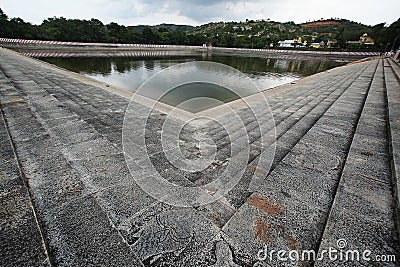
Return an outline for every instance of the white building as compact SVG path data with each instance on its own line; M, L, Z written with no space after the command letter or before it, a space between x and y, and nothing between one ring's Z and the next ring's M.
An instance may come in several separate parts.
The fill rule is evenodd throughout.
M282 41L279 41L278 43L279 47L294 47L295 42L293 41L295 40L286 40Z
M309 46L309 47L314 48L321 48L321 47L320 43L311 43Z

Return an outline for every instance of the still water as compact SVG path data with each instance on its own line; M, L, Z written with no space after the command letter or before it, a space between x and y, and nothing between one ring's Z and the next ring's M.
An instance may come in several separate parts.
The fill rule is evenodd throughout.
M167 104L180 107L192 112L197 112L218 105L217 102L227 102L271 88L320 72L345 64L343 62L320 60L291 60L262 58L258 57L226 56L207 54L199 55L155 57L90 57L40 58L45 61L105 83L158 100ZM192 102L188 105L179 105L192 98L203 99L200 101ZM232 87L241 84L238 89L227 88L217 81L223 81ZM248 77L252 84L248 86L241 81ZM206 98L212 98L219 101L207 101ZM214 62L220 64L210 64ZM188 84L190 80L194 82Z

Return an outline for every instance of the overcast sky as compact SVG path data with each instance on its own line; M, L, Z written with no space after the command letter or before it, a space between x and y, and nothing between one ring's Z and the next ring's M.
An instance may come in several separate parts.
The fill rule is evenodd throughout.
M67 1L47 0L0 0L0 6L9 17L21 17L26 21L39 25L44 19L55 16L60 17L84 19L96 18L106 23L114 21L120 24L129 25L146 24L153 25L163 23L168 23L198 25L210 22L221 21L244 21L248 19L269 19L282 22L291 21L298 23L324 18L339 17L359 22L369 25L373 25L384 22L391 23L397 20L400 16L400 0L379 1L373 0L246 0L239 1L235 0L228 1L224 0L126 0L71 0Z

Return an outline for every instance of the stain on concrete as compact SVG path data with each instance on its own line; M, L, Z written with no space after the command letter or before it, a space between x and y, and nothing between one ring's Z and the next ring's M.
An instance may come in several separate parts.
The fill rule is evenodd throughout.
M297 250L298 248L298 244L299 242L295 236L290 236L288 239L288 247L292 250Z
M255 222L255 227L253 231L254 233L255 238L257 238L261 240L265 243L267 243L269 242L269 238L268 231L269 225L263 221L257 220Z
M257 208L262 211L262 212L272 216L277 215L281 215L282 213L282 209L280 205L276 203L275 203L269 198L264 196L252 195L251 195L247 201L248 204Z

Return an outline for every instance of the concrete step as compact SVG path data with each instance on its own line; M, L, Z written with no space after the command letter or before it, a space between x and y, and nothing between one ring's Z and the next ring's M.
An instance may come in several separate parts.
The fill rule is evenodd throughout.
M394 223L393 196L389 162L390 160L386 127L386 110L383 62L380 61L360 117L357 126L334 199L319 247L319 253L332 247L343 250L356 250L361 254L367 250L371 251L371 260L375 262L375 255L395 255L398 259L398 241L397 230ZM333 261L326 257L323 261L316 261L315 266L340 265L347 261L346 259ZM360 266L368 265L370 261L360 258L354 262ZM394 262L388 262L385 266L397 266ZM340 240L345 240L342 245Z
M394 73L395 77L397 77L397 79L400 79L400 67L399 63L391 59L387 59L385 62L385 64L391 67Z
M390 163L391 165L391 170L394 198L396 213L396 219L398 231L398 236L400 231L399 227L400 225L400 133L400 123L399 119L400 113L400 79L399 81L400 68L398 64L393 64L393 60L386 60L384 66L387 106L387 113L388 119L387 124L388 130L389 144L391 159Z
M340 82L334 80L329 84L333 84L329 90L324 89L325 84L320 88L311 90L307 90L306 95L302 100L296 103L291 103L297 107L288 106L284 108L287 110L291 110L285 116L278 119L275 117L275 129L271 129L266 135L271 137L275 135L275 130L278 138L292 127L296 123L301 120L301 123L308 125L311 123L306 120L312 116L305 117L313 109L313 116L318 117L327 109L326 105L328 105L338 97L343 90L341 86L354 80L357 76L352 73L347 77L353 80L346 80L346 76L339 76L342 78ZM260 140L260 127L270 124L270 126L274 126L272 122L269 120L267 115L267 120L258 122L253 118L250 119L255 126L251 127L246 126L246 131L248 132L250 144L254 143L255 147L254 152L249 159L249 163L256 157L259 155L260 151L257 151L256 147L261 145ZM210 134L210 136L223 152L220 153L226 158L230 152L229 144L241 137L240 132L235 132L228 136L225 130L220 137ZM232 119L226 119L226 121L232 121ZM279 162L279 156L276 161ZM268 138L273 142L272 138Z
M319 83L310 90L310 86L308 83L294 86L291 92L285 96L285 100L270 105L274 118L275 123L278 124L289 117L294 113L311 102L319 100L330 93L325 90L328 84L333 85L330 89L334 90L337 83L342 83L347 78L352 78L347 72L343 75L332 75L329 80L326 78ZM247 109L243 109L238 111L243 119L246 130L250 132L260 126L260 122L255 121L253 113L254 111ZM214 136L216 140L223 140L222 142L228 143L226 135L225 131L223 129L217 130L219 129L210 130L206 129L210 136ZM230 121L236 129L240 129L241 124L236 123L228 117L225 121L229 124ZM270 111L264 107L264 112L268 112ZM273 103L273 99L268 99L268 103L272 100ZM262 103L258 106L263 107L263 103Z
M354 71L354 73L345 73L353 79L349 81L345 80L338 83L332 82L334 89L325 90L330 94L327 96L325 95L322 101L318 99L315 104L309 102L309 106L303 110L297 111L286 120L277 125L278 130L277 132L278 140L277 153L274 165L279 163L281 159L285 156L296 143L300 139L331 104L334 100L338 98L343 91L357 78L361 71ZM205 206L202 210L207 216L216 220L218 225L221 226L232 216L235 210L231 207L238 208L244 203L251 193L248 188L251 178L255 171L262 173L262 169L256 169L258 156L260 155L259 146L256 142L249 161L250 164L243 177L238 184L221 203L214 203L209 206ZM199 177L207 183L212 180L216 172L205 172L206 177L208 174L211 178L207 179L203 175ZM274 147L268 146L262 149L268 151ZM225 148L229 154L230 147ZM280 125L285 125L285 128L279 128ZM322 104L323 100L327 102ZM264 176L268 175L265 172Z
M211 221L191 208L185 209L176 208L159 203L142 191L134 181L125 163L123 154L106 139L96 136L80 140L78 135L70 140L71 132L76 130L84 136L94 134L86 127L69 129L78 115L62 108L54 97L45 93L41 87L28 79L18 71L18 66L27 64L22 62L11 66L0 66L4 68L11 67L16 77L25 77L25 83L21 83L19 89L29 93L25 96L37 115L40 123L34 131L39 133L41 125L48 133L49 140L35 140L34 145L31 140L27 140L28 147L24 147L19 152L30 160L26 167L35 171L35 163L39 157L41 165L54 167L53 173L43 177L42 173L36 175L49 182L48 188L38 188L33 194L43 203L52 202L54 198L48 194L53 193L59 183L72 183L69 197L78 196L77 200L64 201L63 205L54 204L54 210L39 207L48 230L50 246L54 251L54 256L58 264L79 265L90 263L94 265L135 265L140 265L140 261L151 257L152 249L170 249L171 245L180 247L184 245L185 253L192 254L214 238L218 230ZM180 228L176 232L177 239L170 239L168 231L161 229L155 235L152 229L164 227L157 222L168 220L168 226ZM56 153L67 160L74 173L68 172L58 164L59 157ZM166 247L152 245L148 247L148 242L160 244L160 240L166 240ZM150 208L152 212L151 217L142 215ZM186 227L190 227L191 237L187 238ZM64 174L55 185L53 179L59 178L60 173ZM74 174L80 179L74 185ZM64 195L66 191L56 190L59 194ZM40 181L39 177L34 177L33 181ZM102 250L94 250L95 246L102 248ZM175 222L178 215L181 219ZM160 168L166 166L159 163ZM76 250L82 246L81 252ZM83 255L73 257L72 254ZM69 120L72 124L65 125ZM170 243L177 240L175 245ZM78 225L78 221L85 222ZM114 253L114 257L107 254ZM39 153L43 150L48 153ZM86 208L77 208L81 205ZM150 235L145 233L150 230ZM42 159L39 155L45 155ZM77 185L83 185L82 189Z
M46 72L36 69L30 76L32 80L38 84L50 94L60 101L65 108L74 112L84 120L93 125L93 127L104 135L115 144L121 147L121 127L124 114L127 104L126 100L121 101L121 98L115 95L95 87L77 83L70 80L66 83L61 75L54 77L50 77Z
M375 62L360 63L367 66L358 79L354 81L292 149L268 177L256 180L252 187L255 192L249 198L234 215L223 228L223 232L229 236L229 245L240 251L240 258L248 264L255 262L259 250L264 248L264 244L268 244L268 249L281 250L317 249L334 195L342 168L343 163L349 149L352 137L374 74L377 64L376 60ZM269 264L277 264L276 259Z
M5 266L50 266L50 262L40 227L36 215L28 189L24 181L23 173L21 173L19 163L15 153L14 146L10 138L7 124L4 118L5 109L15 107L22 104L23 100L17 96L1 71L0 72L0 148L0 233L0 265Z
M96 195L90 194L87 181L96 178L94 174L88 177L90 170L83 174L65 154L65 147L69 145L74 148L74 144L65 144L60 135L56 136L47 122L53 122L58 121L57 125L65 123L62 119L58 120L59 114L56 101L49 101L49 96L43 95L40 88L33 82L26 79L18 70L18 66L5 65L1 64L1 68L7 70L20 83L17 91L22 102L17 106L8 106L4 108L11 135L16 144L16 150L21 162L23 171L28 181L35 209L42 226L49 249L51 261L56 265L79 265L86 264L116 266L137 266L142 264L138 259L109 218L103 207L99 205ZM88 153L93 152L94 143L88 148L87 142L81 142L79 147ZM62 118L70 119L73 114L66 115L64 111ZM101 148L107 148L104 143L100 143ZM72 132L64 131L64 135L68 135ZM22 95L20 90L24 91L26 95ZM42 116L48 116L45 120ZM101 167L104 168L104 162Z
M295 134L299 134L298 139L290 140L292 143L285 144L285 150L283 153L283 146L279 147L279 157L277 157L276 163L279 162L301 136L311 127L310 122L310 117L315 122L321 115L332 103L348 85L356 79L358 74L362 72L358 67L348 75L354 79L349 81L345 80L338 83L334 83L333 89L324 90L330 94L328 96L324 95L323 101L327 102L323 104L320 101L321 106L317 106L317 103L301 112L303 114L294 113L293 117L297 118L290 123L288 128L295 124L297 125L296 131L293 131L284 136L286 139L288 134L292 136ZM231 191L227 197L217 203L215 203L202 207L201 210L204 214L215 222L217 226L222 227L227 220L232 216L236 208L240 207L246 200L251 193L248 189L248 186L255 167L251 164L241 180L235 188ZM220 175L224 171L224 167L216 170L210 167L204 171L187 176L187 179L197 185L200 183L196 179L201 180L201 183L207 184ZM224 147L218 151L217 158L224 160L228 157L230 157L230 147ZM261 153L256 151L261 148L255 147L249 160L251 162ZM165 163L166 160L162 160L161 154L158 162L165 162L160 165L171 169L172 166ZM306 118L302 119L302 115L304 118L304 112L310 112L311 108L311 112ZM279 142L283 144L289 140ZM282 136L283 129L279 132ZM185 175L182 173L178 173L178 175ZM270 147L266 147L265 151Z
M333 92L329 89L330 95L326 96L322 101L309 107L303 111L296 112L286 120L277 125L276 134L277 139L275 143L261 149L255 152L252 159L249 163L249 170L245 175L243 181L250 181L250 177L254 175L254 171L257 165L258 160L261 153L275 153L275 157L270 170L271 172L292 149L314 124L329 108L343 92L349 86L353 83L362 72L362 70L350 74L354 78L351 80L345 80L341 83L335 84ZM235 207L239 207L244 203L245 199L241 199L240 201L237 200L232 203ZM248 190L248 184L240 183L241 190ZM255 147L260 145L256 142L254 142ZM268 172L263 175L267 176ZM234 191L238 191L237 187ZM234 193L230 196L233 197Z
M310 106L301 111L296 112L286 120L278 124L277 127L284 124L285 128L281 127L276 134L278 140L263 147L253 139L251 153L249 159L249 165L239 182L219 203L213 203L202 208L202 212L208 217L213 219L219 227L223 226L240 206L245 202L252 192L249 188L249 185L255 172L259 175L267 176L268 172L261 167L257 165L261 151L264 153L275 154L275 158L270 170L271 172L275 167L295 145L301 138L323 114L349 85L362 73L362 70L351 72L352 80L345 80L339 83L335 83L334 90L328 89L329 95L324 97L320 102L309 104ZM218 177L224 171L223 167L221 170L207 169L197 176L205 185ZM230 147L224 147L219 151L223 156L222 160L231 157L230 152ZM274 136L275 132L265 134Z

